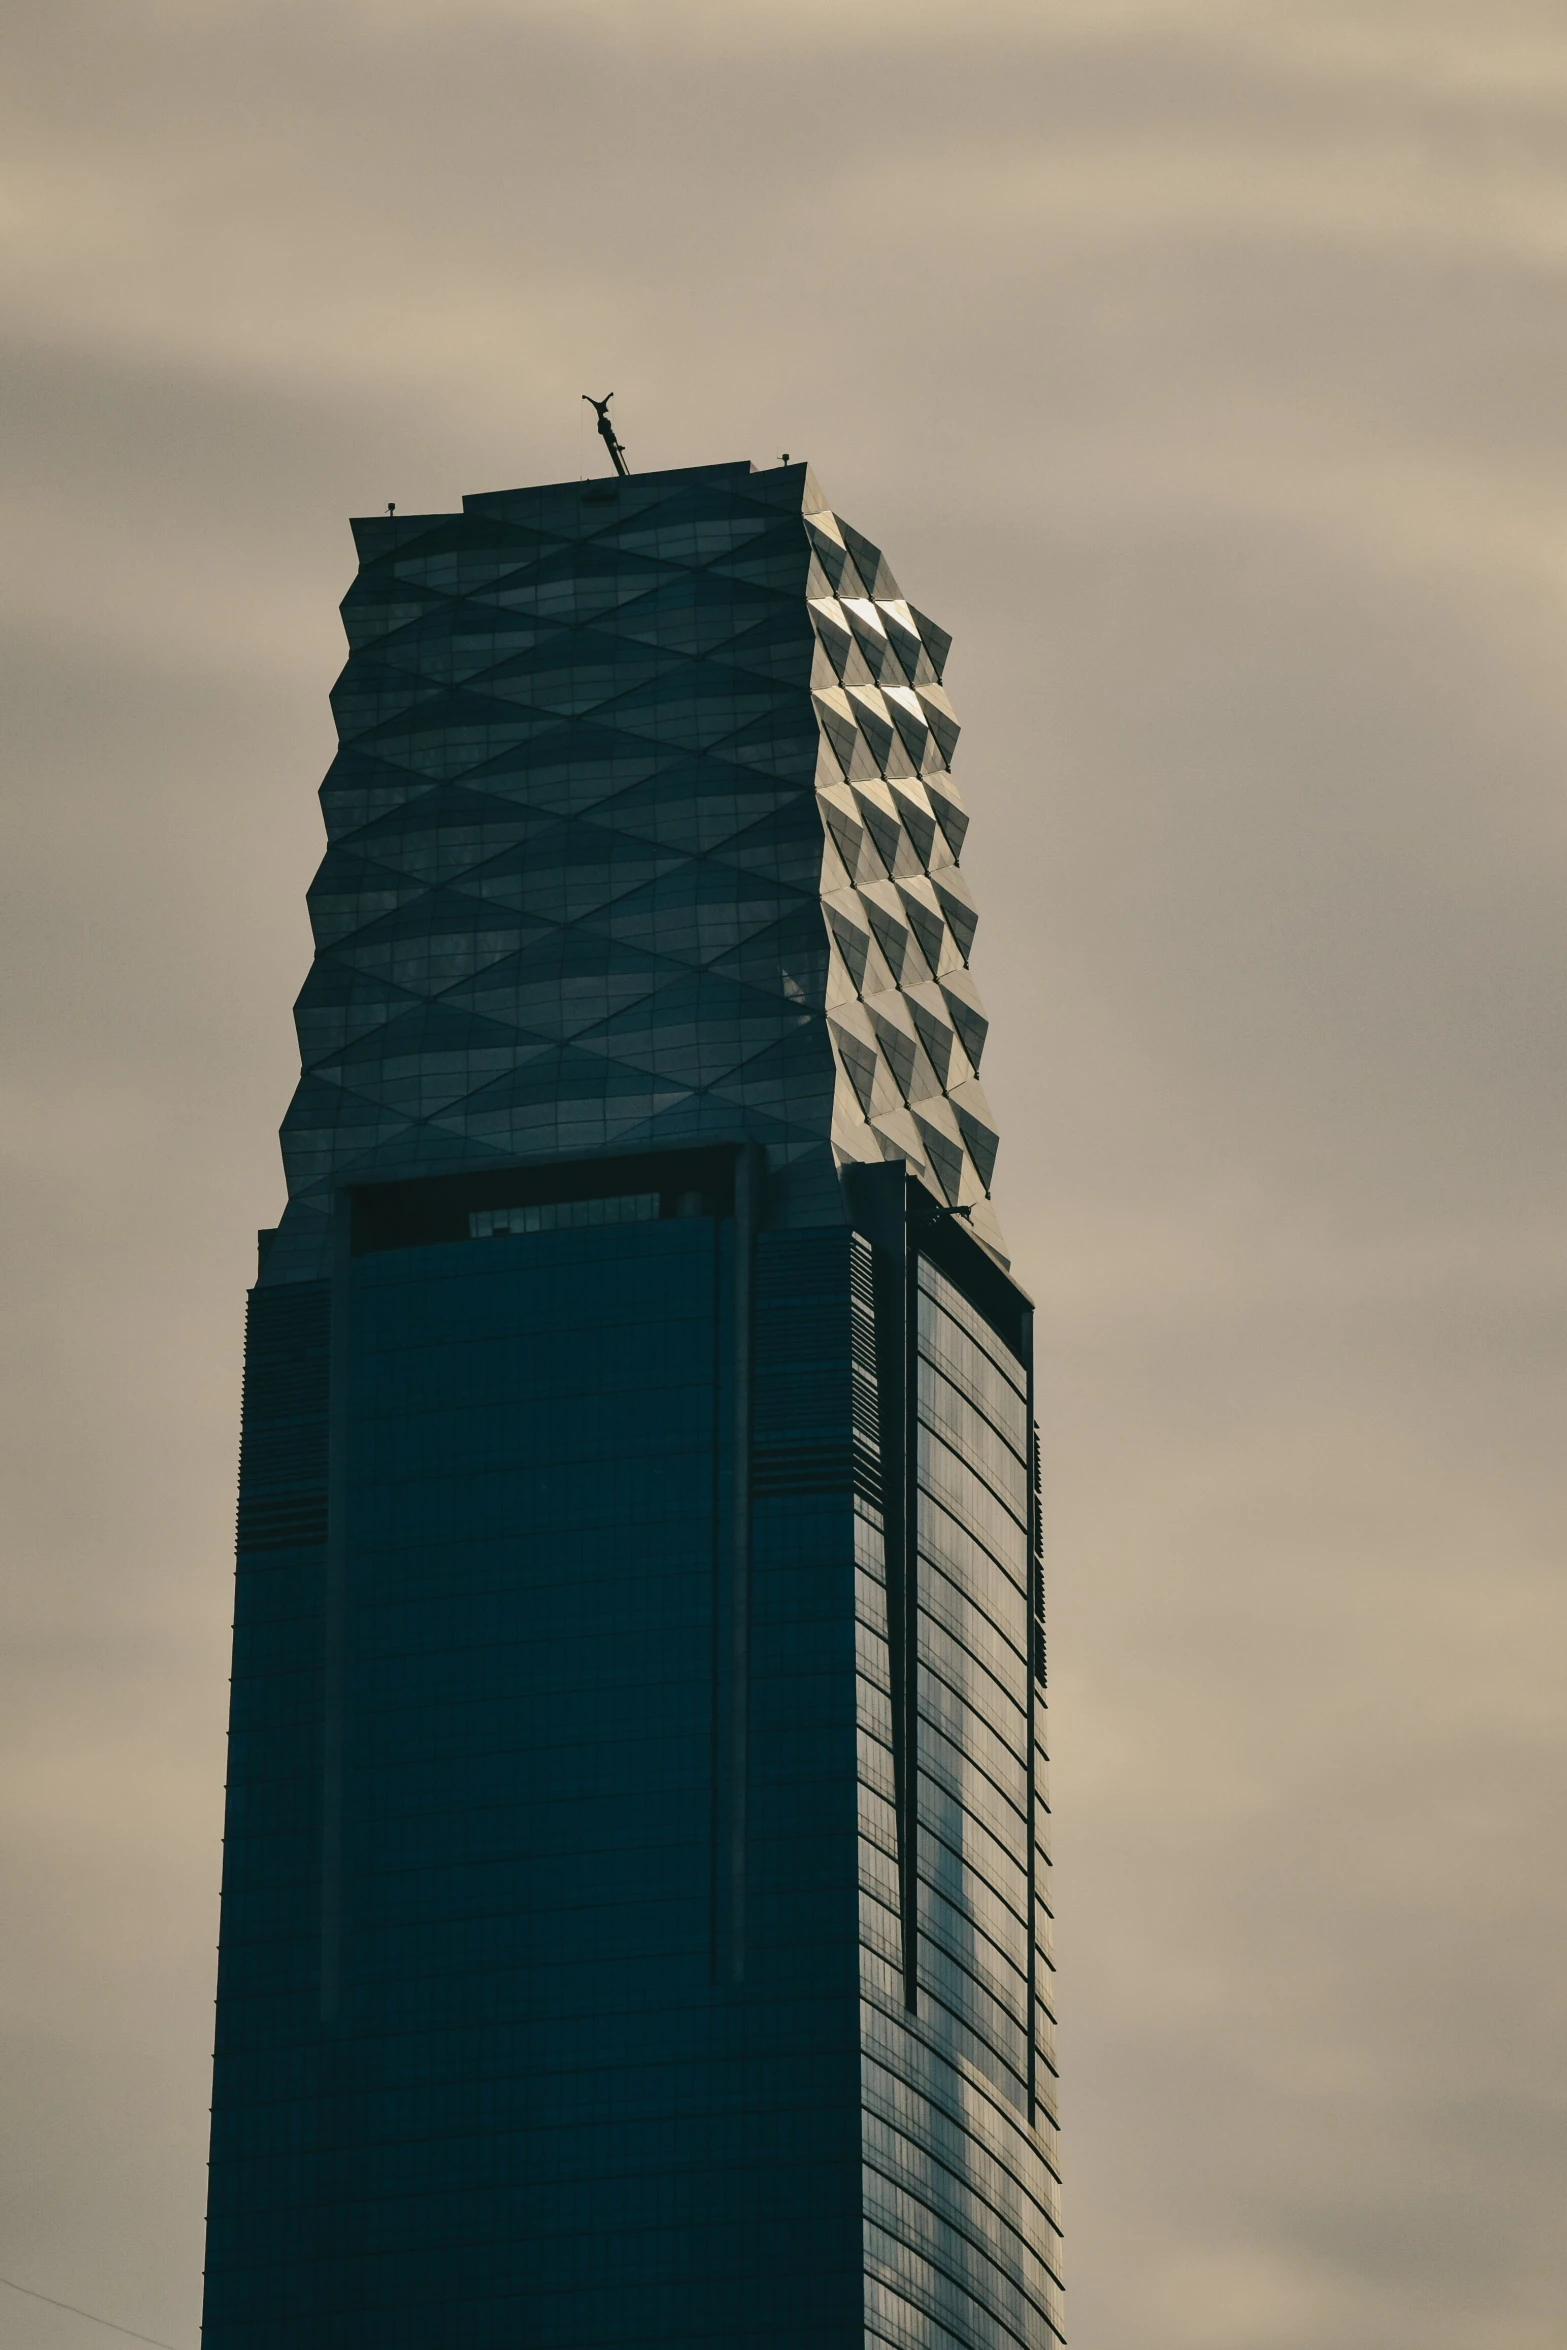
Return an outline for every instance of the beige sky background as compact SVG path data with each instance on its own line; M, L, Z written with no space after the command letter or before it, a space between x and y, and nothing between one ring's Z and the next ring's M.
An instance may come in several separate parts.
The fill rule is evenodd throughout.
M950 629L1002 1153L998 1205L1041 1317L1061 1889L1073 2350L1557 2350L1567 2337L1564 1971L1567 801L1567 13L1546 0L11 0L0 45L3 713L4 1589L0 1644L0 2274L193 2350L198 2319L241 1326L255 1230L281 1206L275 1129L287 1099L350 544L346 516L601 469L582 392L610 390L633 467L798 455ZM115 2337L0 2289L7 2350L82 2350Z

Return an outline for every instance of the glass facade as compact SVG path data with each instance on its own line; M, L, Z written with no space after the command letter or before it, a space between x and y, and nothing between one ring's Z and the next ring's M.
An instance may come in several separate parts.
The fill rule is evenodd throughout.
M1041 1580L1028 1303L1010 1278L987 1195L996 1142L976 1076L985 1023L972 982L942 632L905 602L878 549L827 510L806 468L718 467L466 499L462 514L360 524L324 865L310 896L318 951L298 1007L303 1074L283 1132L290 1198L249 1300L204 2342L209 2350L632 2350L632 2345L1049 2345L1060 2333Z

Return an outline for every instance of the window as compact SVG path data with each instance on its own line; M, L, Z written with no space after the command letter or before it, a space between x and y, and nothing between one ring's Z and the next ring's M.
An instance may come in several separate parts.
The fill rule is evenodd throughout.
M652 1192L472 1211L468 1218L469 1238L477 1238L541 1232L590 1226L656 1220L660 1218L661 1194Z

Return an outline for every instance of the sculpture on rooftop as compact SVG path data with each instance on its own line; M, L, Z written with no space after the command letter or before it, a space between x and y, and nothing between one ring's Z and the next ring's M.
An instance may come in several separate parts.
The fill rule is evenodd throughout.
M611 393L600 400L584 394L583 399L596 410L598 432L605 443L617 474L623 478L629 477L629 468L624 451L608 413L609 401L615 396Z

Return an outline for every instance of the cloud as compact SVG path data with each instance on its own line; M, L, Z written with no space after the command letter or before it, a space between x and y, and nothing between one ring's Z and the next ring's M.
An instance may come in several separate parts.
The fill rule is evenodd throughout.
M1562 642L1566 32L1554 7L1468 0L994 0L767 6L703 0L343 0L336 6L63 0L12 12L0 148L8 839L0 928L6 1108L0 1238L17 1337L7 1370L6 1849L14 1883L0 2028L17 2088L0 2145L0 2270L175 2341L195 2338L240 1316L256 1225L273 1220L329 713L352 512L449 507L462 490L598 470L583 390L611 383L634 464L801 452L956 638L954 668L1008 1237L1042 1311L1075 2339L1103 2349L1545 2349L1567 2289L1551 2192L1567 2109L1555 1973L1564 1919L1548 1856L1564 1793L1561 1442L1564 1379ZM57 2345L56 2319L18 2313L17 2350Z

